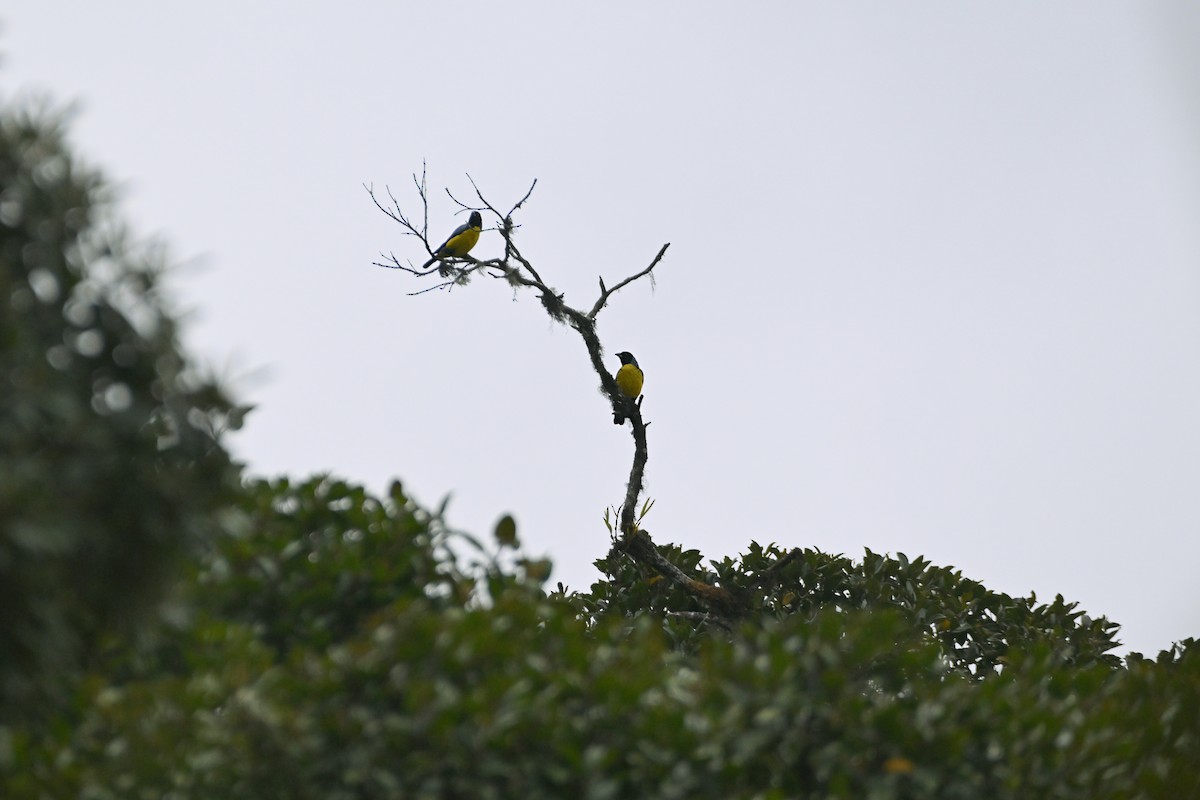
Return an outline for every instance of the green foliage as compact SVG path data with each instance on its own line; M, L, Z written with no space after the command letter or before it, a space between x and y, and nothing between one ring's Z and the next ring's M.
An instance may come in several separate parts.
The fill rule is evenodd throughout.
M214 385L192 374L178 346L175 325L158 294L159 259L127 243L106 211L104 184L97 174L80 166L65 144L60 120L47 113L0 108L0 454L0 722L39 712L64 689L64 680L100 637L131 619L161 592L174 558L203 539L231 481L228 460L212 434L231 410Z
M580 595L547 597L520 569L505 570L470 539L450 532L395 488L381 501L353 485L323 477L298 483L250 482L241 503L174 599L189 610L154 635L120 645L82 687L73 713L43 734L12 727L0 735L0 795L9 798L249 797L264 798L454 797L1069 798L1191 797L1200 792L1200 774L1193 768L1200 739L1200 653L1191 640L1153 661L1134 656L1126 667L1079 655L1043 630L1049 619L1066 619L1053 605L1031 611L1023 634L1014 615L1004 632L1012 641L1001 668L976 674L954 662L936 626L915 622L916 602L862 603L835 601L770 605L736 629L681 639L660 613L626 613L615 606L620 586L601 584L615 605L605 612ZM864 566L809 554L794 564L797 576L810 574L805 562L840 563L849 576L914 574L914 591L924 597L921 575L950 575L920 562L869 558ZM666 608L671 592L648 598L662 584L638 577L627 589ZM694 569L699 557L673 549L673 561ZM977 584L959 580L977 599L991 596Z
M807 619L826 609L898 611L916 627L934 636L941 645L948 665L967 674L981 676L993 672L1014 648L1019 651L1043 642L1051 643L1067 663L1117 665L1120 660L1107 652L1116 646L1114 634L1118 626L1102 618L1091 620L1060 596L1051 604L1038 604L1034 594L1022 599L992 591L948 567L935 567L921 557L911 561L902 553L893 558L867 551L862 562L805 548L763 587L752 591L743 601L758 614L774 619L797 615ZM647 610L700 612L705 609L680 589L645 573L644 568L625 558L611 556L596 563L610 579L596 584L582 602L587 613L637 615ZM746 586L786 555L778 546L763 547L753 542L744 556L712 563L712 569L703 575L707 581L729 587ZM703 573L701 553L669 545L658 548L665 557L691 574ZM672 625L672 632L684 642L702 633L693 625Z

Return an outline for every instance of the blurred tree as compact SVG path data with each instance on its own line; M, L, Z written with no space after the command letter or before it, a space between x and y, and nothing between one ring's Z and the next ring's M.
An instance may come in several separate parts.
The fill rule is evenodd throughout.
M96 173L81 167L64 142L62 115L8 105L0 109L0 721L38 708L61 684L56 680L84 659L101 635L132 617L161 591L173 557L203 538L229 484L229 461L213 435L213 425L229 424L231 408L211 382L199 380L178 348L175 324L158 293L159 257L130 245L109 213L104 184Z

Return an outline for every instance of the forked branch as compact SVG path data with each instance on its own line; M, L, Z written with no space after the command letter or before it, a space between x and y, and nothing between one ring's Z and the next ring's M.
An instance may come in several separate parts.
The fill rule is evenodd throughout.
M484 196L473 179L467 175L479 204L463 202L447 190L449 198L463 210L479 211L495 218L495 228L503 240L503 254L497 258L479 260L470 256L443 259L427 270L402 261L390 252L374 263L378 266L405 271L419 278L437 275L440 282L410 294L419 294L461 285L477 274L505 281L515 289L527 288L536 292L544 308L553 319L568 325L580 334L601 387L615 412L619 411L630 420L634 447L633 459L619 518L619 549L705 603L713 613L727 619L740 616L740 605L728 590L693 579L662 556L647 534L636 526L635 513L642 490L648 453L646 430L648 425L641 416L641 397L632 402L619 391L614 377L605 366L603 352L596 328L596 318L614 293L645 277L653 278L653 272L665 255L670 243L664 244L647 266L608 287L601 276L599 297L587 312L566 303L563 295L548 284L520 250L515 240L517 228L512 217L530 198L537 183L536 179L521 198L506 212L502 212ZM389 189L390 205L384 205L376 196L371 186L365 186L375 206L400 225L405 235L417 236L430 254L434 253L427 236L428 198L424 169L420 178L413 177L422 206L422 223L419 228L403 211Z

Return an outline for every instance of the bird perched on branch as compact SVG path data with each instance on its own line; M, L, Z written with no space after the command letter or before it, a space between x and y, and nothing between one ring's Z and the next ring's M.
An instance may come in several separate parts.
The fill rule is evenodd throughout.
M632 402L641 392L644 380L644 375L635 358L631 353L624 351L616 354L622 364L615 374L614 378L620 392ZM619 425L624 423L626 416L622 411L614 411L613 423Z
M478 240L482 229L482 222L481 213L472 210L468 222L456 228L444 243L434 251L433 257L422 265L422 269L427 268L439 259L448 258L460 258L464 256L474 247Z

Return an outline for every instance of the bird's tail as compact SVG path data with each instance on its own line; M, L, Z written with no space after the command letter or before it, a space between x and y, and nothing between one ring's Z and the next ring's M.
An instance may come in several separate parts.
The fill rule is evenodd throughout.
M439 257L435 256L432 257L426 262L422 265L421 269L426 269L437 261Z

